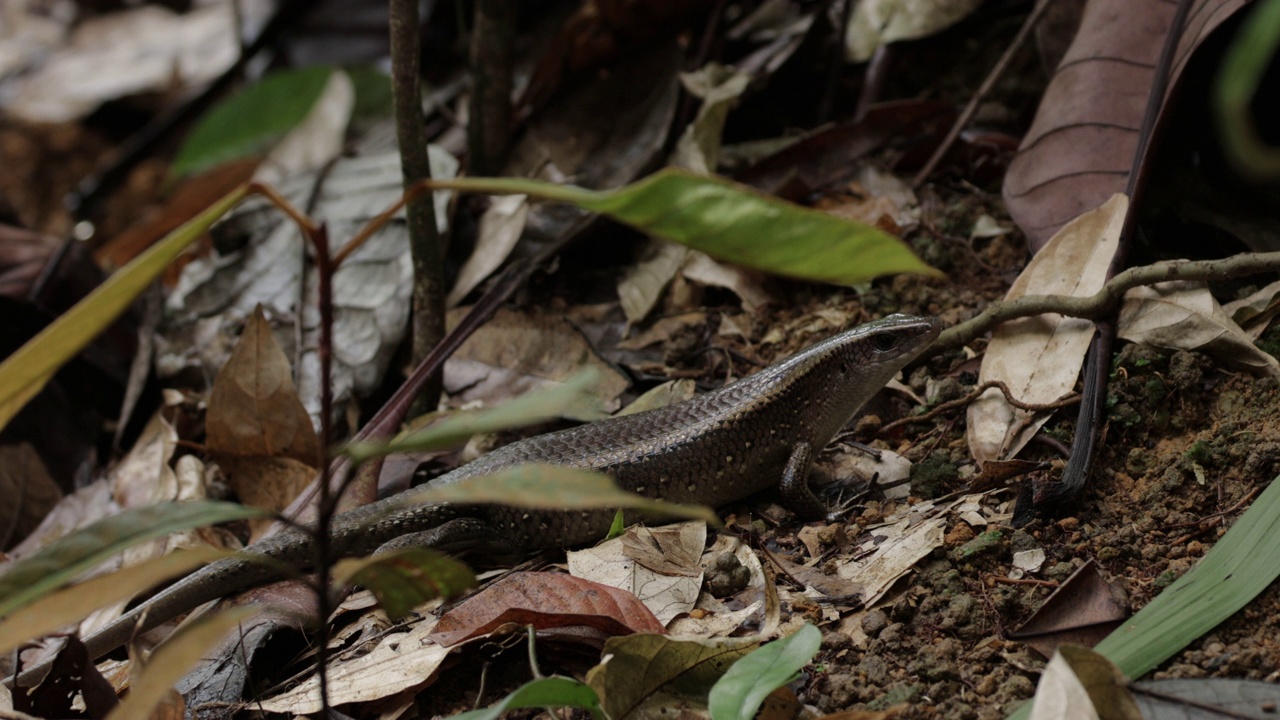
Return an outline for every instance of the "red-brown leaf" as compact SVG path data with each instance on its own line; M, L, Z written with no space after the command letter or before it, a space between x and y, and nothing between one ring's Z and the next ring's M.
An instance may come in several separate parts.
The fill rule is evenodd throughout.
M610 634L619 635L641 632L664 633L665 629L648 608L632 593L565 574L525 572L512 574L465 601L442 617L431 637L441 644L448 646L488 633L506 623L530 625L537 629L544 629L585 626Z

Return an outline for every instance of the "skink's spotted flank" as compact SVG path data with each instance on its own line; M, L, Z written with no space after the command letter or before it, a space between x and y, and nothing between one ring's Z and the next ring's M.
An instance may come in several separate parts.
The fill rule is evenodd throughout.
M779 484L785 501L804 516L821 512L821 505L808 488L809 461L898 370L922 353L938 335L941 324L929 318L893 315L837 335L743 380L676 405L601 421L512 443L431 482L444 485L524 463L554 464L596 470L612 476L623 489L674 502L720 506ZM584 544L605 536L612 522L612 511L546 511L497 506L409 505L393 497L338 516L333 522L332 549L338 555L368 554L383 546L418 544L449 549L500 538L525 551ZM94 659L125 643L135 632L153 627L210 600L281 577L279 564L306 568L314 559L314 548L305 534L292 530L253 545L248 551L273 558L274 565L234 558L212 564L168 588L85 641Z

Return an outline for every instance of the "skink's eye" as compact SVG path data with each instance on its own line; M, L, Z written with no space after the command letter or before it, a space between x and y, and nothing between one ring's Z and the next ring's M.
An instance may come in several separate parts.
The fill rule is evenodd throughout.
M895 333L881 333L873 336L870 339L873 346L877 351L884 352L892 350L899 343L899 336Z

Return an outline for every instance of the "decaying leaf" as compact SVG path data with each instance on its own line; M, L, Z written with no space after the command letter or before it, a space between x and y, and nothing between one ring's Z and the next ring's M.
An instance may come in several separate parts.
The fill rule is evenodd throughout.
M677 616L691 610L697 602L703 579L702 568L698 562L705 544L706 524L699 521L652 529L639 526L630 528L624 535L588 549L568 553L568 567L571 575L628 591L636 595L664 625ZM670 538L660 549L654 537Z
M1236 367L1256 373L1280 377L1280 365L1274 357L1256 347L1249 336L1225 313L1202 283L1170 282L1148 287L1135 288L1126 294L1119 315L1117 333L1120 338L1166 349L1196 350L1216 357Z

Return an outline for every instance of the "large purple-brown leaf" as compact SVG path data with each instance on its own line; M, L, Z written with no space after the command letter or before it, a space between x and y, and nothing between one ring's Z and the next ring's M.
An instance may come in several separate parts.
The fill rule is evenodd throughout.
M1176 0L1089 0L1074 42L1061 61L1005 179L1004 196L1011 215L1027 234L1032 250L1037 251L1065 223L1105 202L1112 194L1125 192L1156 67L1176 11ZM1194 0L1173 60L1169 88L1171 92L1195 49L1224 21L1250 0Z

